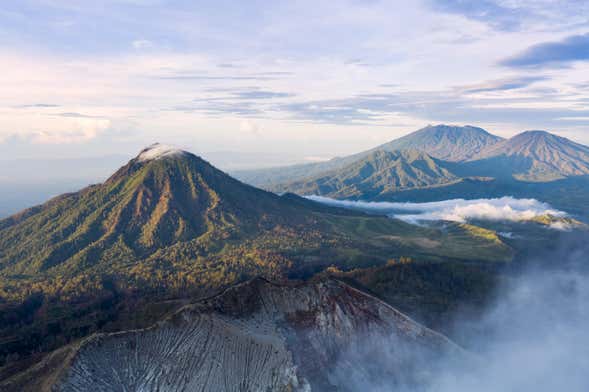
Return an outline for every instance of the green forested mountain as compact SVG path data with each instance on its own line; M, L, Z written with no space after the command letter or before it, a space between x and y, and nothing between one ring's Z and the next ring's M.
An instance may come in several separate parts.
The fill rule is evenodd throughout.
M296 192L300 194L307 194L322 195L337 198L368 198L383 197L384 195L407 189L417 189L454 183L460 179L439 164L441 163L427 154L416 150L393 151L375 150L364 157L339 169L330 171L309 179L274 186L269 189L278 192Z
M177 287L200 281L211 284L211 274L217 272L221 280L235 279L248 271L255 275L261 268L266 273L278 273L293 262L286 256L299 241L305 241L306 252L328 245L340 243L357 251L363 247L345 244L357 239L351 233L347 224L349 220L366 221L375 233L391 234L404 228L404 237L438 235L432 232L395 221L373 217L369 218L341 210L331 209L287 195L283 197L243 184L215 168L197 156L178 150L167 150L162 146L152 146L144 151L108 179L105 183L91 186L78 192L64 195L0 221L0 276L8 282L7 297L20 291L15 289L39 278L60 280L68 276L67 283L57 283L47 289L57 291L77 279L89 284L83 276L109 275L123 279L128 287L137 288L161 284L158 280ZM418 153L399 154L377 153L372 163L392 166L399 181L449 181L453 178L430 158ZM410 172L413 177L407 177L407 159L422 169ZM260 265L238 261L238 254L260 261ZM382 245L390 250L396 246L390 243ZM168 274L174 282L165 280ZM231 265L234 261L244 265Z
M208 295L232 284L257 276L278 280L288 278L306 278L331 266L346 270L386 264L391 258L410 257L420 261L469 261L490 262L511 260L513 250L497 238L480 234L468 227L456 224L444 229L421 227L380 216L373 216L324 206L291 194L280 196L239 182L193 154L156 145L146 149L102 184L93 185L78 192L64 195L0 221L0 363L54 348L70 340L115 323L128 327L159 313L155 309L134 317L135 309L168 298Z
M55 271L71 272L84 270L114 260L121 265L140 259L148 259L165 247L171 252L183 252L185 247L173 247L181 243L189 244L193 257L206 252L209 245L220 239L227 239L245 232L252 233L267 227L288 223L294 225L309 218L305 211L299 211L276 195L240 183L194 155L180 152L153 159L142 158L152 150L147 149L119 170L103 184L91 186L79 192L64 195L0 222L2 235L0 239L0 265L4 274L32 275Z

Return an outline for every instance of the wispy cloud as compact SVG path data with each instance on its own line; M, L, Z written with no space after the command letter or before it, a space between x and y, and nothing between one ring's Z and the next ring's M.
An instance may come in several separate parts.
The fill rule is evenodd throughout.
M49 114L52 116L64 117L71 118L81 118L94 119L105 118L104 116L100 116L90 115L74 112L63 112L59 113Z
M152 41L143 39L139 40L136 40L132 42L132 44L133 48L138 49L148 49L153 47L154 46Z
M523 76L525 77L509 78L494 80L472 85L462 86L458 88L460 91L467 93L474 93L489 92L513 90L519 89L530 86L532 84L539 81L547 80L547 77L543 76Z
M285 98L295 96L291 93L269 91L259 90L253 90L251 91L240 91L233 94L235 98L242 99L253 100L262 99Z
M225 76L199 75L167 75L163 76L156 76L153 78L164 80L171 80L184 81L195 80L197 81L202 80L225 81L254 81L259 80L264 81L277 79L276 77L255 75L241 76L223 75Z
M543 128L559 128L563 126L561 118L569 116L579 117L588 116L589 112L581 97L563 97L551 91L528 91L522 96L506 94L514 91L518 91L543 78L531 78L519 80L510 80L466 86L463 92L460 87L441 91L413 91L388 94L363 94L341 99L287 103L277 105L277 109L297 119L322 123L341 124L355 124L387 125L398 116L436 119L435 122L466 123L479 123L483 122L500 123L525 123L529 126ZM473 96L476 94L493 92L497 96Z
M475 1L453 0L428 0L429 4L437 11L461 15L467 18L484 23L498 31L514 32L519 31L556 31L570 29L586 25L586 14L589 9L589 5L581 1L560 1L556 2L550 1L522 0L511 1L497 0L481 0Z
M52 108L56 108L61 106L56 104L42 103L37 103L35 104L25 104L16 106L16 108L26 109L37 108L35 109Z
M529 13L529 11L514 7L508 7L497 1L489 0L468 1L458 0L432 0L431 3L435 9L445 12L460 14L472 19L484 22L503 30L514 30L520 27L523 17Z
M577 61L585 61L589 60L589 32L588 34L571 36L563 40L559 41L542 43L532 46L524 51L500 62L503 66L516 68L537 67L561 67Z

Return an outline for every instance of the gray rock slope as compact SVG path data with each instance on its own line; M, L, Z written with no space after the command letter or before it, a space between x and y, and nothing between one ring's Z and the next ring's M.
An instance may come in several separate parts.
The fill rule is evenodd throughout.
M66 392L99 391L316 391L347 390L361 377L386 374L388 384L419 383L433 356L450 354L460 356L464 352L445 337L418 324L378 299L336 280L325 280L302 284L273 284L260 278L229 289L221 294L183 308L172 316L147 329L92 336L80 344L64 363L49 390ZM389 361L378 361L385 346Z

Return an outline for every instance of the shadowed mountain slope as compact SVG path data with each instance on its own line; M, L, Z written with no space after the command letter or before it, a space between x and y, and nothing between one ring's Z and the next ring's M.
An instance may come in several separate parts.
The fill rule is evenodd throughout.
M453 183L460 179L441 166L439 161L422 152L415 150L393 151L375 150L364 157L339 169L330 171L309 179L275 186L269 189L278 192L294 192L304 195L319 195L337 198L374 198L398 191L408 189L424 188Z

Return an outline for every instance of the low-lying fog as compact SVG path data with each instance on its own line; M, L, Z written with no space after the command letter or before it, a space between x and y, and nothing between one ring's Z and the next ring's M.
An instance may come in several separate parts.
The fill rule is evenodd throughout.
M567 216L565 212L554 209L546 203L533 199L519 199L507 196L493 199L476 199L470 200L456 199L434 202L419 203L405 202L373 202L342 200L338 200L320 196L307 196L307 198L324 204L341 207L360 210L371 213L383 214L412 223L423 221L432 221L441 220L463 222L473 219L479 220L502 221L526 221L540 216L549 215L560 217ZM553 228L560 228L558 225Z
M372 336L367 337L365 347L352 349L339 361L332 379L340 380L347 391L460 392L486 392L521 391L552 392L556 391L579 392L589 391L589 256L588 235L586 231L566 233L544 253L526 260L524 271L513 272L506 283L497 289L497 298L480 319L473 320L458 316L455 322L454 336L460 336L468 343L466 349L473 354L472 361L456 361L456 356L450 355L439 358L429 358L418 353L408 352L396 344L383 345L384 339ZM494 200L458 201L428 203L419 210L431 217L454 213L461 220L471 216L472 206L486 206L475 217L519 216L532 213L541 214L551 211L550 207L535 200L519 200L503 198ZM423 364L423 371L417 384L399 378L391 379L386 373L387 367L394 363L414 363ZM374 372L367 374L356 374L350 364L372 360ZM417 208L420 204L387 203L388 207L376 202L377 208Z

